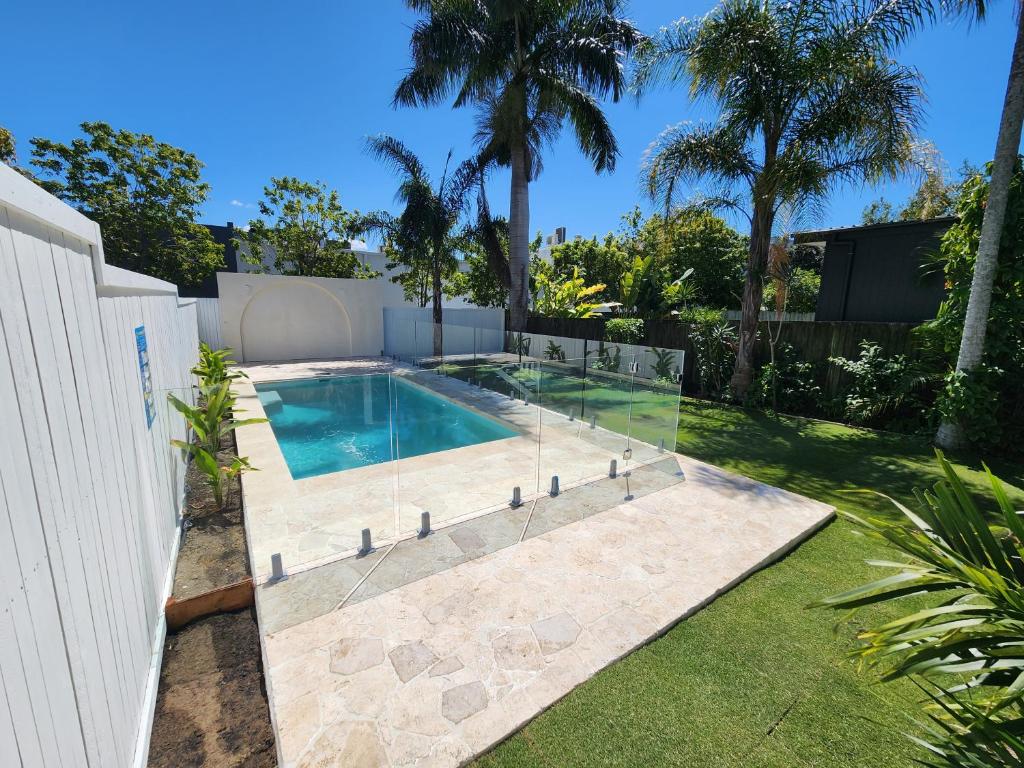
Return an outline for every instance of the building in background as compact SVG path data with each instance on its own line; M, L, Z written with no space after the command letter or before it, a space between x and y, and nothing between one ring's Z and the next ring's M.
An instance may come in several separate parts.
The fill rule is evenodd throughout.
M852 321L917 323L933 319L946 295L942 269L933 257L938 253L941 237L956 220L955 216L931 219L888 223L798 233L795 237L797 244L817 246L823 250L822 276L815 317L815 321Z

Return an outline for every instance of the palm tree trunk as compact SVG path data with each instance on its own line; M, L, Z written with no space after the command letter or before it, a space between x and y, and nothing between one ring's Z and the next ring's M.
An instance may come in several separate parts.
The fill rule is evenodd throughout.
M439 258L435 256L431 266L432 276L432 312L433 334L433 356L438 357L443 356L443 343L442 286L441 263Z
M970 371L980 363L983 355L992 290L998 266L998 256L1011 180L1016 166L1024 118L1024 14L1018 14L1018 26L1000 124L987 200L956 367L956 371ZM943 421L936 435L936 444L947 449L955 449L964 443L962 427L956 423Z
M768 260L771 242L772 217L770 204L763 200L763 196L755 193L755 199L746 273L746 280L742 298L742 312L739 330L739 339L735 367L729 385L735 398L742 399L746 396L753 379L754 350L757 337L761 304L763 296L763 276Z
M511 160L511 185L509 231L509 251L510 287L509 295L510 323L511 331L526 331L529 300L529 184L528 165L525 147L513 148Z

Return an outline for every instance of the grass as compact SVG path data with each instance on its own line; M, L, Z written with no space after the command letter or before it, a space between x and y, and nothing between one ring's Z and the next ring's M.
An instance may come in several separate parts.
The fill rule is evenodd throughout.
M729 768L801 768L805 766L910 766L918 754L905 735L919 711L919 691L908 682L878 683L873 671L859 669L848 657L857 629L898 613L891 607L868 609L851 617L803 607L812 600L850 588L880 575L863 560L882 553L882 545L858 534L849 523L838 519L778 564L760 572L659 639L595 676L477 763L480 768L603 766L675 766ZM683 400L678 431L678 451L861 515L890 514L888 502L871 495L841 493L842 489L869 488L912 503L912 489L934 483L939 477L932 450L924 441L821 422L775 416ZM1021 467L994 465L1018 504L1024 499ZM974 491L983 493L986 486L978 465L961 463L962 475Z

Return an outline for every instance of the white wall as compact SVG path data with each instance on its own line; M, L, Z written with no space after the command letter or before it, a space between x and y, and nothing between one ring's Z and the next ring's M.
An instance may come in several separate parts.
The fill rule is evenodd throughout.
M145 763L163 641L163 609L173 572L184 483L184 464L168 444L169 437L185 438L184 424L165 407L166 389L191 397L190 368L195 362L197 339L195 303L179 299L173 285L105 265L98 226L0 163L0 537L0 764L7 766L126 766ZM146 328L157 418L147 427L135 335L139 325Z
M382 308L388 306L410 306L404 301L401 287L383 279L374 280L292 277L269 275L217 273L220 308L222 344L233 348L236 359L243 362L331 358L365 355L380 355L384 347L383 317Z

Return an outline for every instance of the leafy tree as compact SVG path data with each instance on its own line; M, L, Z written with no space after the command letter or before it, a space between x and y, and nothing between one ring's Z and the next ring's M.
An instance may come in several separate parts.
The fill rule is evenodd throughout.
M626 87L621 58L643 37L622 15L622 0L542 0L455 2L448 0L406 0L409 7L426 15L414 28L411 41L412 67L396 88L395 103L409 106L437 104L454 94L454 107L475 105L481 108L478 133L487 159L512 168L509 225L510 326L514 330L525 330L529 301L529 183L540 174L542 147L556 137L566 120L571 124L580 147L599 172L613 169L618 152L617 143L597 99L608 96L617 101Z
M986 342L983 356L974 368L966 370L957 365L948 378L945 390L940 393L938 407L949 423L955 423L959 439L978 448L1019 448L1019 436L1024 430L1024 398L1019 385L1024 378L1024 264L1019 255L1024 251L1024 170L1021 157L1007 192L1006 209L991 302L988 307ZM936 319L925 328L926 339L941 346L950 362L956 357L969 311L981 239L987 215L994 164L988 164L985 173L966 182L958 209L959 221L946 232L940 245L948 293Z
M629 230L627 237L631 253L654 253L662 282L667 285L689 270L694 271L687 281L692 290L692 301L697 304L715 308L732 308L738 306L743 288L743 268L748 249L747 240L732 228L720 217L709 211L690 207L680 207L667 215L656 214L644 220L636 213L625 217Z
M552 248L552 264L556 274L568 274L576 269L582 277L590 283L606 285L605 289L594 297L606 301L611 301L618 297L615 288L631 260L625 244L610 232L601 242L595 237L589 239L577 238Z
M469 268L465 271L459 271L450 278L445 293L449 298L463 296L471 303L480 307L493 307L502 308L507 306L508 289L500 283L486 257L482 252L482 247L472 240L463 244L465 262Z
M185 286L195 286L223 264L223 247L215 242L206 228L196 222L199 206L205 201L210 187L201 180L202 163L191 153L154 139L152 135L116 130L104 122L83 122L80 127L86 136L65 144L41 138L32 139L32 162L44 175L37 183L100 224L107 263Z
M341 204L339 195L321 182L308 182L292 177L272 177L270 185L264 187L264 198L258 205L261 217L250 221L247 229L238 233L236 241L247 246L243 259L263 270L264 254L272 254L274 270L282 275L340 278L376 277L377 273L367 270L350 250L350 239L360 232L360 218L358 212L349 212Z
M12 133L7 129L0 125L0 161L13 167L16 163L15 141Z
M975 263L956 365L956 370L966 377L974 369L982 365L990 310L1012 180L1017 167L1024 115L1024 18L1018 2L1015 9L1016 33L990 176L989 192L978 243L978 255ZM901 0L893 5L893 12L902 18L902 27L895 36L902 39L910 34L916 24L942 17L964 18L971 22L979 22L984 19L990 3L985 0ZM954 448L965 442L958 420L945 419L937 432L936 441L941 447Z
M398 218L384 211L372 214L365 220L369 227L385 234L400 255L400 261L422 274L429 273L430 278L434 332L434 355L442 355L442 299L445 279L458 269L455 254L459 246L457 226L465 210L468 197L479 179L480 169L477 159L467 160L449 175L450 151L440 180L434 187L420 159L399 140L384 134L366 140L369 152L396 172L400 180L397 198L405 207Z
M657 141L645 168L649 193L670 206L681 184L710 182L706 204L731 206L748 214L751 226L736 361L731 386L734 396L743 397L751 384L763 281L777 214L782 206L803 210L821 203L839 184L895 177L907 166L909 145L920 117L920 90L917 72L891 60L894 41L913 26L888 3L857 4L831 0L790 3L779 0L726 0L701 19L682 19L639 48L635 87L639 94L659 82L688 82L691 96L716 103L720 115L714 123L680 124L664 132Z

